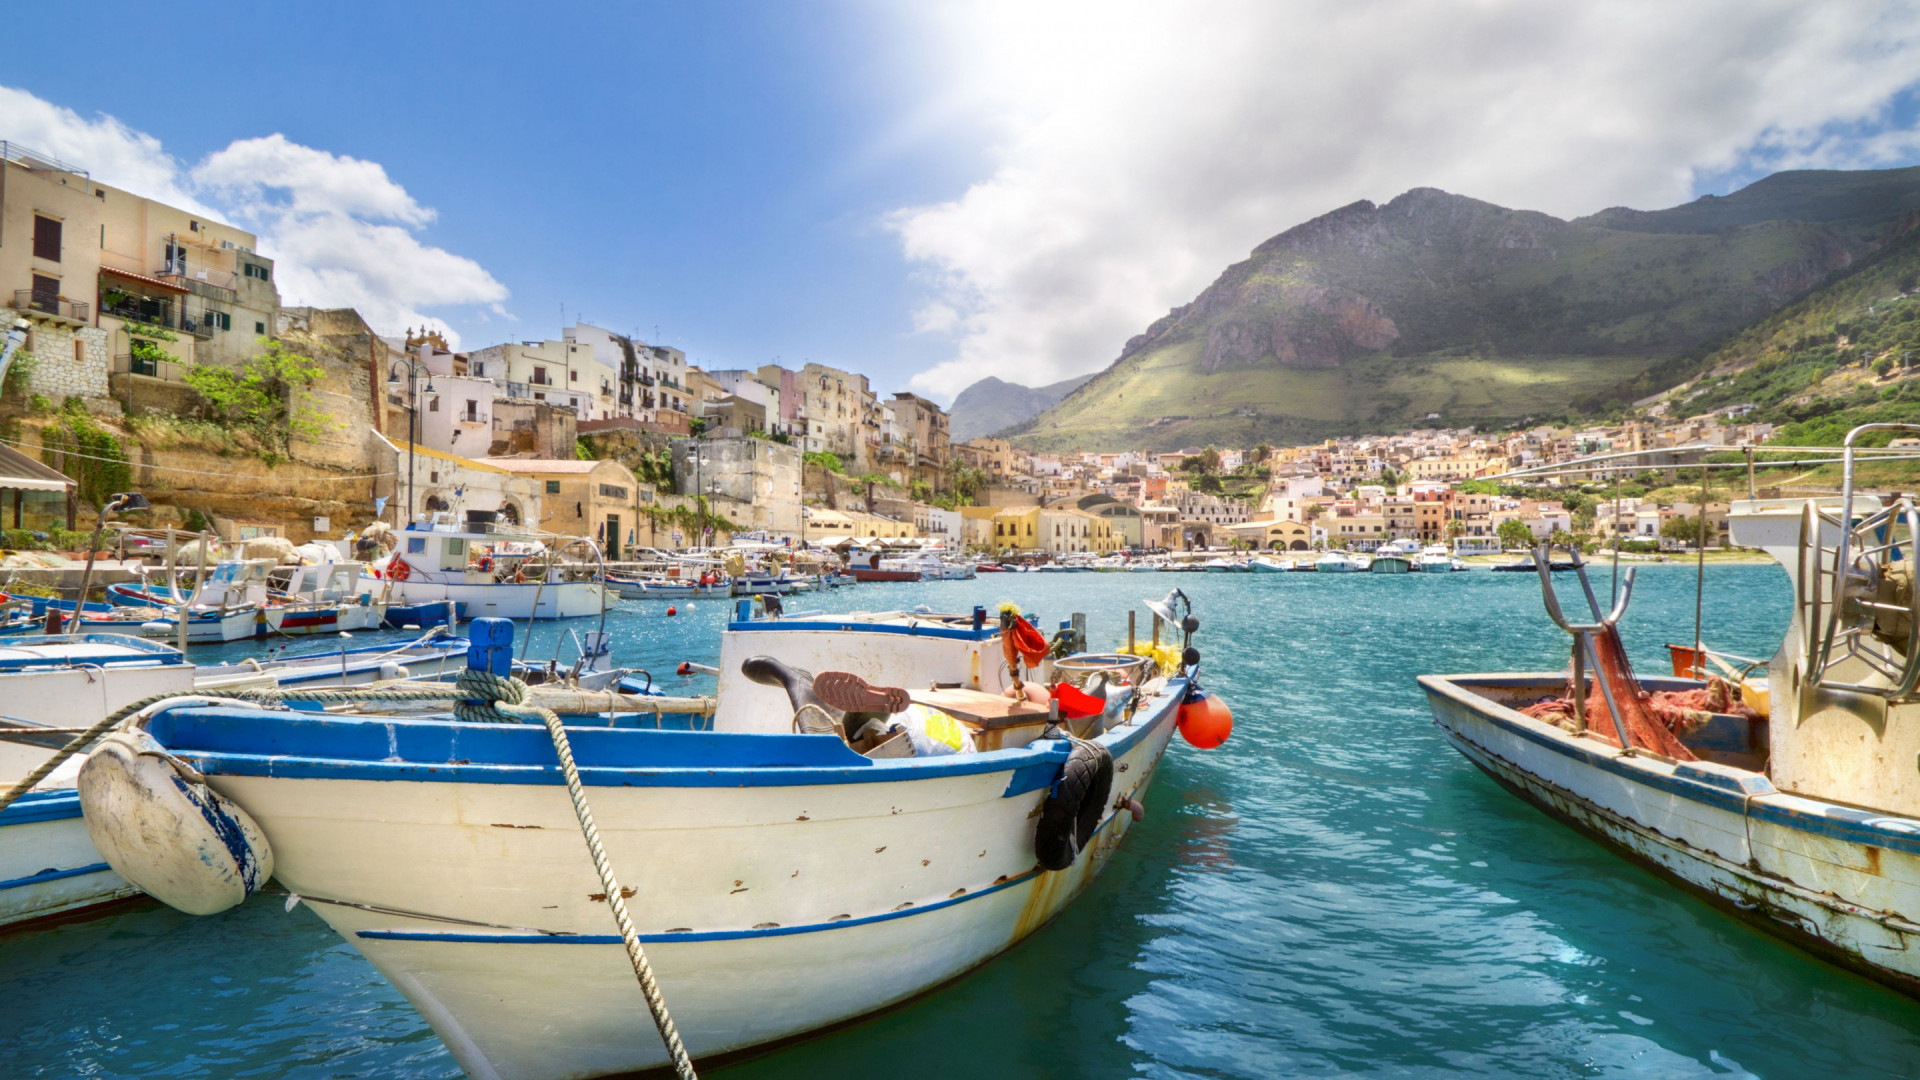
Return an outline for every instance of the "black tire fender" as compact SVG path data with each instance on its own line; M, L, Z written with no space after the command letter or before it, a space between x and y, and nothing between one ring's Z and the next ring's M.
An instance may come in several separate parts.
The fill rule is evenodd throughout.
M1069 868L1092 837L1104 814L1112 785L1114 765L1110 750L1094 742L1073 740L1068 758L1045 800L1036 826L1035 853L1040 866L1050 872Z

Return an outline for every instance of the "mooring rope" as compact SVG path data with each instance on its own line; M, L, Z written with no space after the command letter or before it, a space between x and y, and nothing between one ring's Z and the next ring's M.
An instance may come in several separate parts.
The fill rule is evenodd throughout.
M598 832L560 715L551 709L526 704L529 687L522 680L469 667L455 679L455 717L468 722L521 723L539 719L545 726L556 750L565 782L592 860L652 1018L681 1080L698 1080L625 905L620 886ZM285 690L267 689L234 691L220 695L223 699L274 705L290 702L318 703L444 701L450 696L446 691L401 687ZM75 738L0 798L0 811L35 786L60 765L127 718L167 699L199 696L177 691L150 696L114 712Z

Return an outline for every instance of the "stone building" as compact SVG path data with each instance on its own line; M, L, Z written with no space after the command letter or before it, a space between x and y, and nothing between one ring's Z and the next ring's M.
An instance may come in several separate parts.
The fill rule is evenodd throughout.
M800 449L759 438L741 436L674 440L671 447L675 488L682 494L707 496L719 511L751 531L762 533L774 539L802 539L802 466Z

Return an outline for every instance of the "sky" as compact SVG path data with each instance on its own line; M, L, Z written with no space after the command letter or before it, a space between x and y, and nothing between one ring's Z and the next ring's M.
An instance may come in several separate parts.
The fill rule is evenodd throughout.
M1653 209L1730 191L1781 168L1883 168L1920 163L1920 5L1760 0L1559 4L1498 0L883 3L873 0L702 4L228 5L90 5L84 20L48 4L11 13L14 40L65 44L12 50L0 74L0 138L65 159L105 182L206 213L259 233L286 303L355 307L381 332L431 324L466 349L553 336L578 319L681 349L708 370L815 361L867 374L881 394L909 389L943 401L985 375L1034 386L1105 368L1134 336L1272 235L1343 205L1426 186L1568 218L1619 205Z

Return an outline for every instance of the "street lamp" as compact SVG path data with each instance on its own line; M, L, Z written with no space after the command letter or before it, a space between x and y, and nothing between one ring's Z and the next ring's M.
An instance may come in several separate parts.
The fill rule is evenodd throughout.
M419 373L426 366L410 353L390 364L387 382L390 389L397 389L401 381L397 369L403 359L407 370L409 425L408 476L406 513L403 526L410 525L414 518L415 494L415 445L417 441L417 404L419 392L416 386ZM428 376L424 392L429 395L435 393L431 380L432 371L426 368Z

